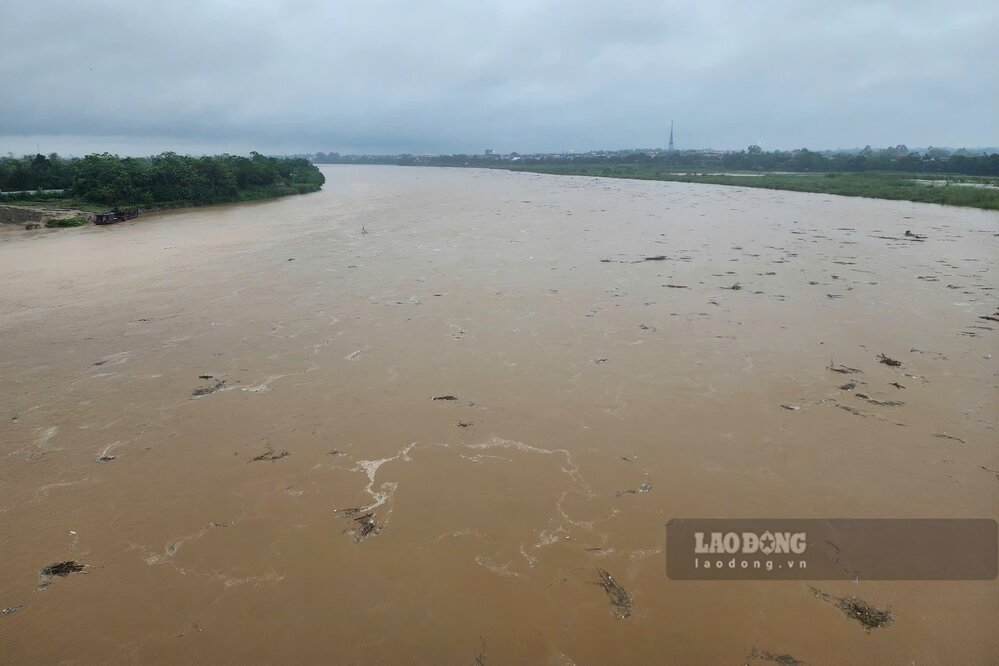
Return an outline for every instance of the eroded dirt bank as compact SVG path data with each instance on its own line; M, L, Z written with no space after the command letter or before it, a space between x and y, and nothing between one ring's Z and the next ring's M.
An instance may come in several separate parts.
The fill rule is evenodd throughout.
M822 598L805 582L674 582L666 577L664 523L674 517L995 517L999 499L996 258L999 215L974 210L771 191L469 170L330 167L323 192L257 204L163 213L104 228L92 226L33 237L7 235L0 247L0 662L539 663L991 663L998 658L996 583L822 582ZM855 596L892 613L892 623L869 631L830 601Z
M91 217L92 214L82 210L67 208L56 208L42 205L32 206L16 206L0 204L0 225L17 225L22 226L34 223L44 226L46 221L71 217L78 215Z

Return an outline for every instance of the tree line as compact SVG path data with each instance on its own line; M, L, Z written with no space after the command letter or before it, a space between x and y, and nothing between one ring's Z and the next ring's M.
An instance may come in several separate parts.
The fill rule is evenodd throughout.
M152 157L121 157L107 153L91 154L81 158L65 158L55 154L0 157L0 191L65 190L64 195L107 206L166 204L207 204L261 198L316 191L326 182L323 174L308 159L297 157L268 157L255 152L248 157L229 155L193 157L166 152Z

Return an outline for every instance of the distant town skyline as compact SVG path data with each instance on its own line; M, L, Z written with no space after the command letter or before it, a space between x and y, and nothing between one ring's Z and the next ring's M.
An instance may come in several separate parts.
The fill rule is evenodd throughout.
M383 150L377 151L327 149L323 147L291 151L278 148L271 151L259 146L234 142L206 147L206 144L169 138L159 139L116 137L61 137L22 137L2 137L0 141L0 155L58 154L67 157L106 152L123 156L143 157L168 152L192 155L212 155L226 153L247 155L253 151L276 155L314 155L319 153L349 155L393 156L402 155L450 155L454 154L502 156L514 154L518 155L612 153L651 151L668 152L668 137L666 145L606 146L583 150L569 149L539 150L497 150L489 147L476 150L454 151L433 150L420 152ZM794 151L804 149L820 152L857 152L869 146L874 150L892 149L901 144L916 152L932 149L940 149L951 152L966 150L970 152L999 152L999 146L936 146L930 145L922 146L902 142L889 145L865 145L831 147L799 146L784 148L760 147L766 151ZM746 150L751 144L724 148L713 146L674 146L675 152L694 151L713 151L724 152Z

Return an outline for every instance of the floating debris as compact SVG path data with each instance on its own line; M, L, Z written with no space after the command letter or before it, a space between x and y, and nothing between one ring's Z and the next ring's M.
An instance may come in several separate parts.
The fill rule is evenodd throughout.
M663 255L658 255L654 256L645 257L639 261L641 262L658 261L662 261L667 260L667 257Z
M922 350L915 348L910 348L910 353L930 354L941 360L947 360L947 357L943 354L939 352L933 351Z
M609 359L605 358L602 357L600 358L593 359L593 363L598 364L606 362Z
M214 378L214 375L203 374L198 376L199 379L206 380L210 380Z
M71 560L55 563L44 567L40 572L40 582L36 591L42 591L46 589L56 577L65 577L71 574L84 572L86 565Z
M891 240L906 240L916 242L925 242L925 237L907 236L900 237L888 236L877 235L872 237L877 238Z
M754 646L746 661L757 660L776 663L782 666L805 666L805 662L800 661L791 655L785 654L778 655L767 651L761 650Z
M475 424L472 422L468 422L458 421L457 423L458 427L465 428L467 428L472 426Z
M182 633L178 634L178 638L183 637L191 633L201 633L203 630L198 622L193 622L189 630Z
M916 234L909 230L906 230L904 236L911 239L922 240L926 239L928 236Z
M632 601L628 593L606 570L599 568L595 569L600 578L595 584L600 585L605 592L610 602L615 609L615 617L622 619L630 616L632 609Z
M857 384L854 382L848 382L838 386L839 389L847 391L851 391L856 388Z
M662 286L664 286L669 288L680 289L689 289L690 287L686 285L676 284L666 284Z
M828 370L842 374L851 374L862 373L862 371L858 369L842 365L835 366L830 363L827 367Z
M200 397L212 394L221 390L226 386L226 380L216 380L211 386L205 387L199 387L192 392L192 397Z
M870 398L867 400L872 404L879 406L884 406L889 407L900 406L906 404L902 401L894 400L881 400Z
M837 606L845 615L859 622L868 630L886 627L892 624L894 618L890 610L884 609L879 609L856 597L852 597L838 600Z
M264 461L275 461L285 457L290 456L290 452L284 450L279 453L275 453L270 447L266 452L253 458L247 462Z
M0 617L4 617L12 615L26 608L26 604L19 604L19 605L7 608L0 609Z
M738 283L734 283L734 284L728 287L720 287L723 289L731 290L735 291L737 290L741 290L744 288Z
M87 566L71 560L61 562L46 566L39 572L44 576L54 576L65 577L73 573L78 573L84 570Z
M819 598L834 605L846 616L862 624L868 632L874 629L887 627L893 623L894 618L890 609L880 609L857 597L835 597L819 589L809 586L810 590Z
M893 382L888 385L890 385L898 389L905 389L906 387L897 382Z
M355 543L359 543L370 536L379 534L383 527L376 522L374 513L368 513L355 517L362 510L359 508L347 509L343 511L344 515L352 518L355 525L344 530L344 533L352 537Z
M119 456L115 455L111 455L107 453L104 453L95 460L99 464L103 464L114 460Z
M836 405L841 409L842 409L851 413L863 417L867 416L861 411L851 406L842 404Z
M481 642L480 651L477 653L473 662L473 666L486 666L486 660L487 652L486 654L485 640L480 638Z
M872 398L864 393L855 393L856 397L869 402L872 404L880 406L899 406L905 403L901 401L891 400L884 401Z
M892 367L898 367L903 364L899 361L887 356L881 352L878 356L879 362L885 365Z
M652 484L648 482L643 482L638 489L630 489L616 492L615 496L620 497L625 494L641 494L649 492L652 488Z
M937 438L946 439L956 441L965 444L965 440L961 439L961 438L944 433L933 433L933 436Z
M444 395L435 396L431 399L434 401L457 401L458 399L456 396L448 394Z

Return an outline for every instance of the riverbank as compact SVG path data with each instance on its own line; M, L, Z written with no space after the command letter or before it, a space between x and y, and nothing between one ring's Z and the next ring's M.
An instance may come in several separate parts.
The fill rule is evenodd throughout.
M44 227L58 227L81 226L92 219L92 211L73 206L52 204L44 206L38 205L20 205L0 204L0 226L20 226L29 230Z
M978 208L988 210L999 210L999 179L962 176L949 177L903 174L866 172L862 173L769 173L751 172L705 173L664 171L641 165L577 165L509 166L505 168L512 171L564 175L575 175L646 180L655 180L831 194L845 196L908 201Z
M104 211L108 208L73 197L51 197L41 196L34 199L17 199L10 201L0 200L0 225L21 225L30 230L42 226L50 228L63 228L81 226L93 220L94 213ZM321 184L306 183L288 187L242 191L236 196L220 200L202 203L191 200L185 201L167 201L144 204L119 204L118 208L124 209L139 208L144 212L190 208L265 200L315 192L322 188Z

